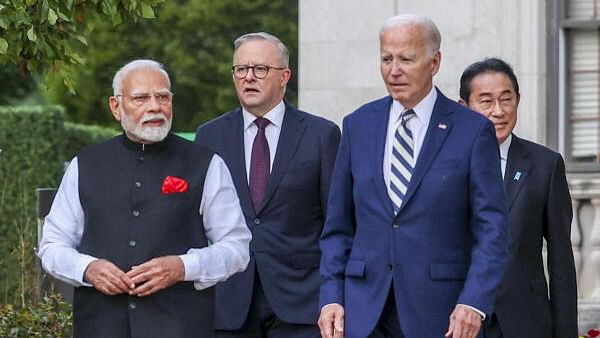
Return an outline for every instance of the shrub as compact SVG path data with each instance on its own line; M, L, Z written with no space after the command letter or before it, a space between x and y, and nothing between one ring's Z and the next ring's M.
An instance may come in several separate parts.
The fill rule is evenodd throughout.
M39 303L28 302L26 306L20 307L13 306L12 304L7 304L0 307L0 337L22 337L26 338L33 337L72 337L72 313L71 306L55 294L44 297Z
M65 123L64 109L58 106L32 106L30 107L0 107L0 239L0 303L25 304L25 299L34 297L37 291L36 262L33 249L37 246L36 188L58 186L62 175L63 163L69 160L75 155L77 150L88 144L106 139L116 134L116 130Z

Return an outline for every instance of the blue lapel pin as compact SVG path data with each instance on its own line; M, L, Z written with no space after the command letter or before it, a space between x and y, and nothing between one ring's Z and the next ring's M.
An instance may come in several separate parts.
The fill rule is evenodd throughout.
M515 174L513 179L516 181L518 181L520 178L522 173L519 171L518 170Z

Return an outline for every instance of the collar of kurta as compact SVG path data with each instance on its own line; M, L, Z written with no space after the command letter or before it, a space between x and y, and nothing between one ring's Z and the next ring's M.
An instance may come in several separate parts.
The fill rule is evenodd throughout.
M153 143L144 144L133 141L127 137L124 132L121 136L122 141L125 147L133 151L147 153L156 151L165 147L173 138L173 134L169 133L162 141Z

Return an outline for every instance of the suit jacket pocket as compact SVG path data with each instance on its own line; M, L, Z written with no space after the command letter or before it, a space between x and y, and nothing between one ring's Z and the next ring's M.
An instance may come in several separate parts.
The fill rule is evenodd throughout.
M316 253L306 253L294 255L292 261L292 267L295 269L314 269L319 268L321 255L315 252Z
M354 277L363 277L365 272L365 263L363 260L355 259L349 259L346 265L345 270L345 276Z
M430 265L430 276L432 280L465 280L468 270L468 265L461 263L436 263Z

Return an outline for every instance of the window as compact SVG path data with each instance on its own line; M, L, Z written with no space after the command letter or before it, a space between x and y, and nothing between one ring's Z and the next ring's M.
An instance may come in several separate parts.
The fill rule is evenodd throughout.
M600 169L600 0L550 0L552 12L547 23L550 30L549 46L550 56L548 64L548 77L557 80L558 86L550 86L555 98L551 95L548 115L557 114L552 107L559 107L559 118L555 120L555 125L549 122L550 132L554 126L558 132L559 147L565 156L570 171L587 171ZM549 144L557 143L549 139Z

